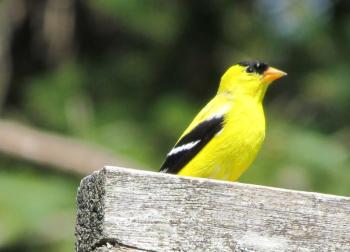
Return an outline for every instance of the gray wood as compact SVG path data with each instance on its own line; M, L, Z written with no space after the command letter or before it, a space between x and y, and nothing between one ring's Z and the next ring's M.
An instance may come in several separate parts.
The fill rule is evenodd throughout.
M206 179L184 177L144 171L113 167L106 167L82 180L77 196L78 208L76 231L76 251L97 251L101 252L122 251L350 251L350 198L316 193L295 191L247 184L226 182Z

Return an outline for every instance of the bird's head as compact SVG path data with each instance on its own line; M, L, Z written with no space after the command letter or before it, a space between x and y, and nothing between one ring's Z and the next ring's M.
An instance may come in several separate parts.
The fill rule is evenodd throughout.
M239 95L247 95L262 101L266 91L269 84L278 79L288 74L282 71L272 67L262 62L254 61L250 62L242 62L232 66L225 73L222 77L218 92L219 93L228 93L234 96Z

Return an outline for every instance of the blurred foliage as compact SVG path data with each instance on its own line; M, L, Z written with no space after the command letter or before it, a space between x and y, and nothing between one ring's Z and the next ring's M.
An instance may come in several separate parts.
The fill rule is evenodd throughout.
M10 170L0 169L0 214L1 218L0 229L0 243L1 247L0 251L71 251L74 243L72 238L74 234L75 208L74 210L76 190L79 182L73 178L63 177L58 174L35 169L32 165L25 163L2 157L1 164L12 169Z
M73 56L54 64L49 64L48 53L32 50L31 54L19 52L35 48L33 35L28 35L28 27L18 30L12 39L13 73L2 115L39 127L86 140L108 147L115 153L143 163L145 167L157 170L166 154L182 131L201 107L214 95L221 75L230 64L247 59L261 59L288 72L288 77L271 86L265 100L267 119L267 138L260 154L253 166L240 180L244 182L350 196L350 151L350 75L349 71L350 37L350 1L315 0L197 1L139 1L133 0L91 1L76 1L76 31L73 42ZM75 194L80 178L67 174L62 174L1 156L0 185L0 251L71 251L73 244Z

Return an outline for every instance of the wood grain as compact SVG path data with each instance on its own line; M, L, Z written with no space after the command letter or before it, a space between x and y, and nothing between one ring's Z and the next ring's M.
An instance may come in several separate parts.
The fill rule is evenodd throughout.
M101 252L112 251L350 251L350 198L338 196L296 191L252 185L186 177L114 167L106 167L82 180L78 193L78 212L76 230L76 251L97 251Z

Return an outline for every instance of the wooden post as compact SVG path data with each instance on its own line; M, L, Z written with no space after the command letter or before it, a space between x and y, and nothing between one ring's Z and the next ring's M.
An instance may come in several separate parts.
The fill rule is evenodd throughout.
M76 252L99 251L245 251L350 251L350 198L309 192L303 192L245 184L197 178L183 177L159 173L113 167L106 167L82 180L77 196L78 210L76 229Z

